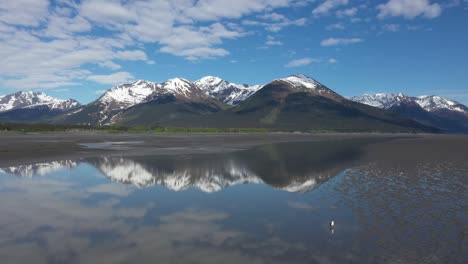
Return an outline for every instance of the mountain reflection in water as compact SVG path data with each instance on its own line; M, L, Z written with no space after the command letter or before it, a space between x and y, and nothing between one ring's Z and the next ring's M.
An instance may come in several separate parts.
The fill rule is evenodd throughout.
M466 140L451 139L443 140L409 139L396 140L364 139L266 145L239 152L194 155L117 157L112 156L7 167L0 170L0 258L3 263L287 263L466 263L467 193L468 162L463 154L466 150ZM336 227L331 231L328 223L335 220Z
M260 146L249 150L229 153L169 156L103 157L84 159L77 161L58 161L3 168L4 172L11 173L20 176L43 176L50 172L77 166L79 162L89 164L95 167L107 178L125 184L130 184L140 187L159 185L175 191L180 191L192 188L196 188L204 192L216 192L233 185L242 184L267 184L275 188L291 192L304 192L309 191L342 171L360 156L360 149L365 141L354 140L352 141L302 143L292 143Z

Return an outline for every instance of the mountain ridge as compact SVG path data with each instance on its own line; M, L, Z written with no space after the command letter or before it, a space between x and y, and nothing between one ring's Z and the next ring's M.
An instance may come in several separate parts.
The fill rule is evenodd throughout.
M352 131L392 131L396 132L427 131L434 131L434 127L448 131L464 131L465 127L455 128L444 123L453 123L468 111L466 106L439 96L428 96L410 97L403 94L378 94L374 96L368 95L346 98L314 79L303 74L296 74L287 77L275 79L269 83L261 85L236 84L215 76L206 76L194 81L181 78L172 78L160 83L141 80L121 84L110 88L94 101L85 105L76 105L64 111L51 113L47 108L36 118L40 109L35 109L34 114L28 112L29 105L16 104L22 115L18 115L20 122L42 122L62 124L106 125L117 124L127 126L141 125L150 126L215 127L264 128L276 130L298 130L302 131L317 130ZM3 118L0 111L0 122L15 120L14 112ZM395 107L403 104L410 110L395 110ZM12 103L0 105L0 109L11 107ZM6 101L7 96L0 96L0 100ZM42 93L37 93L39 97L48 97Z
M349 98L351 100L396 113L410 117L421 123L439 128L447 132L454 133L468 133L468 108L461 103L438 96L433 95L427 96L409 96L402 93L394 94L378 93L376 94L365 94L361 96L356 96Z

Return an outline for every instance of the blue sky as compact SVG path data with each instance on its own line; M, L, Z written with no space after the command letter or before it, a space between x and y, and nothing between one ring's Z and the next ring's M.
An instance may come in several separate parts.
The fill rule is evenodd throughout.
M140 79L161 82L174 76L195 80L207 75L214 75L236 83L260 84L296 73L303 73L316 79L341 94L347 96L378 92L402 92L412 95L438 94L468 104L468 0L383 0L379 1L357 0L159 0L152 1L124 0L25 0L1 1L0 14L0 95L21 90L42 91L61 98L74 98L84 103L94 100L106 89L120 83Z

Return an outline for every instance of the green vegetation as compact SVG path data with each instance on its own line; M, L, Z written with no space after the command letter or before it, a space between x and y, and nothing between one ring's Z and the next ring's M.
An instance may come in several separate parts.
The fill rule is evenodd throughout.
M176 134L180 133L183 134L187 133L190 134L194 133L207 134L232 133L268 133L269 130L262 128L209 128L195 127L191 128L177 127L159 127L152 130L154 133L163 134Z
M63 125L41 124L29 124L7 123L0 123L0 131L12 131L29 133L34 132L94 132L117 133L139 133L152 134L150 133L159 134L212 134L235 133L268 133L269 130L261 128L219 128L189 127L169 127L147 126L128 126L130 127L116 125L102 126L80 125Z

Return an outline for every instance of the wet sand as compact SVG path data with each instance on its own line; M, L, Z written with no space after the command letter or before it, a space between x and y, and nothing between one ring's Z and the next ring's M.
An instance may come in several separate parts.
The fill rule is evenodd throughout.
M398 134L285 134L233 134L211 135L162 135L140 134L96 134L86 133L82 134L70 133L57 133L29 134L8 133L0 135L0 166L8 166L61 159L75 159L89 157L95 157L103 155L109 156L116 155L122 156L149 155L164 155L225 152L247 149L252 146L284 142L302 142L336 140L354 138L375 138L403 140L404 144L416 144L420 146L428 145L428 151L440 149L438 150L450 151L451 146L468 146L468 136L430 135ZM412 149L410 145L406 148Z

